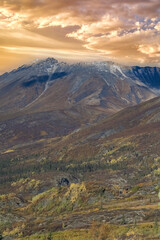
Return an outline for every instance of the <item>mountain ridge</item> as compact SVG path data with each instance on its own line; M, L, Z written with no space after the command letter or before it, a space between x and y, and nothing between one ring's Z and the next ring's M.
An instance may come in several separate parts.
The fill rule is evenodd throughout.
M112 62L101 62L68 64L63 62L59 62L53 58L49 58L34 63L30 65L24 65L10 72L0 76L0 116L1 136L1 148L5 147L3 139L6 135L11 147L13 143L16 144L20 141L27 141L41 138L41 131L45 131L47 137L56 137L66 135L82 126L87 126L95 123L127 107L135 105L159 95L159 91L158 84L155 93L151 87L152 77L149 84L144 83L144 78L148 72L149 75L156 76L160 82L160 69L156 68L138 68L140 79L134 74L135 68L118 65ZM13 138L13 142L9 140Z
M58 90L63 87L63 84L66 84L66 94L64 89L61 95L66 96L62 103L63 105L74 106L78 104L90 106L95 106L110 110L113 108L113 112L116 111L117 106L120 109L129 105L133 105L149 99L158 95L158 92L154 91L155 86L155 82L157 82L156 89L160 87L160 69L158 68L147 67L143 68L137 67L128 67L116 64L112 62L93 62L70 64L59 62L53 58L47 58L49 59L39 61L29 65L24 65L8 73L6 73L0 76L0 92L3 97L2 101L3 103L6 92L11 90L16 92L15 87L19 88L20 93L19 94L20 99L15 100L15 106L9 107L11 99L8 99L8 107L4 104L0 107L0 111L3 112L7 109L16 111L30 106L44 95L45 92L55 84L56 86L58 81L62 80ZM150 83L146 76L152 76ZM52 95L56 94L53 87ZM14 95L12 98L12 103L14 100ZM95 83L98 86L94 86ZM6 98L10 98L7 95Z

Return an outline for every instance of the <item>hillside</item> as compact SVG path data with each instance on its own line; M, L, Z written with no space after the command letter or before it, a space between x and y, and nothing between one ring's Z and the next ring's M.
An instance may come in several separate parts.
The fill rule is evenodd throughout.
M1 193L1 228L2 234L7 240L10 235L10 239L158 239L159 228L158 223L160 216L160 211L158 208L158 204L160 153L160 98L158 97L138 105L127 108L111 116L91 125L84 125L64 136L54 137L48 136L43 132L41 138L19 143L11 147L1 151L0 174L1 185L0 189Z

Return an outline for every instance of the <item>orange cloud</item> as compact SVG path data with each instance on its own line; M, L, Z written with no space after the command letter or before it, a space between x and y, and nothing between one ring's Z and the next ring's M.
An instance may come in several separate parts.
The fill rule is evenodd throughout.
M61 0L57 1L49 0L0 0L0 45L1 57L14 59L14 53L16 61L21 58L32 58L32 56L46 56L57 54L62 56L68 54L81 59L81 55L87 57L89 55L94 58L101 58L112 59L121 63L159 65L159 53L160 27L159 22L160 4L160 0L125 0L121 1L117 0Z

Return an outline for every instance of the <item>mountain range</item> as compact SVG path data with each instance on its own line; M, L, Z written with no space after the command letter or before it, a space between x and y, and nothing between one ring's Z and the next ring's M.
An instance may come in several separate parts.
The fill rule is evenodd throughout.
M160 81L160 68L154 67L129 67L118 65L112 62L99 62L67 64L63 62L59 62L51 57L34 63L30 65L24 65L15 70L0 76L0 104L1 126L1 147L4 147L3 135L11 139L15 139L15 142L22 141L22 136L27 141L40 138L42 131L48 136L52 137L65 135L72 131L77 129L82 125L89 125L98 121L129 106L133 106L150 99L159 95Z
M0 93L1 101L0 109L1 113L8 111L17 111L21 110L40 111L43 107L46 111L70 109L77 107L83 107L93 108L98 111L103 111L107 113L113 113L127 106L134 105L154 97L158 94L157 89L160 89L160 69L155 67L127 67L116 64L112 62L98 62L69 64L58 61L52 58L47 58L49 59L39 61L29 65L24 65L17 69L0 76Z

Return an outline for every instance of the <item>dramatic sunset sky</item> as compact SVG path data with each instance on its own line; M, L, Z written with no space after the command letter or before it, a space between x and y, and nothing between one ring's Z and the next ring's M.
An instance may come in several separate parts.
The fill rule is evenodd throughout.
M160 66L160 0L0 0L0 73L38 58L53 57L66 60L68 57L71 61L80 60L88 61L93 60L110 60L125 64L140 65L155 65Z

